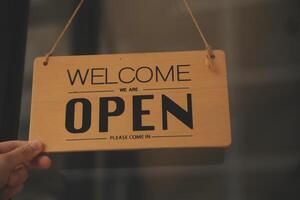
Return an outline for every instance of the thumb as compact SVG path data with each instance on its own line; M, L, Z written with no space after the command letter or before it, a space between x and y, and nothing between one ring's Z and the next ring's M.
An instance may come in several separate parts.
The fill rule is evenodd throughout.
M21 164L24 164L29 162L32 160L43 151L44 148L42 143L38 141L30 141L30 142L12 151L5 154L4 155L6 159L8 165L13 168Z

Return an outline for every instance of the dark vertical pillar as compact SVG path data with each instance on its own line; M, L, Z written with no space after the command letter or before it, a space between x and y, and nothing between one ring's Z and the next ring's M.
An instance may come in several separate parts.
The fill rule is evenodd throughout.
M0 141L16 139L17 137L19 125L19 119L21 100L25 53L27 24L29 4L29 0L2 0L0 8L0 49Z
M74 21L73 28L73 33L72 44L73 54L95 54L99 53L98 50L98 39L100 36L99 27L100 17L100 1L98 0L88 0L90 1L85 1L81 10L78 15Z
M87 0L83 5L80 11L74 20L74 22L72 25L72 55L93 54L98 54L98 48L99 29L100 13L100 0ZM90 178L83 179L85 180L72 181L67 184L67 189L63 199L94 199L95 181L97 181ZM74 168L74 166L78 167L81 169L89 168L93 168L95 164L96 153L89 152L87 153L77 153L69 154L66 158L66 168ZM78 5L78 1L74 1L74 7Z

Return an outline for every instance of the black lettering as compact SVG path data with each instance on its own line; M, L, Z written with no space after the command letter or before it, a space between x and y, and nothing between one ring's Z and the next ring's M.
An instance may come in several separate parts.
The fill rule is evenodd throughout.
M191 79L187 79L181 78L181 74L188 74L191 72L187 71L181 71L181 68L184 67L189 67L192 65L177 65L177 80L180 81L191 81Z
M104 84L104 82L96 82L97 80L97 78L101 78L105 76L102 74L94 74L98 71L105 71L105 69L103 68L92 68L91 71L91 84L93 85Z
M134 75L132 79L128 81L124 81L121 75L124 70L130 70L134 72L134 69L130 67L124 67L126 68L122 68L119 72L119 80L123 83L132 83L135 79Z
M187 111L186 111L165 95L162 95L162 116L163 126L163 130L167 130L168 129L168 125L167 114L169 112L178 119L191 129L193 129L193 125L192 106L192 99L191 94L187 94Z
M146 83L152 80L153 76L153 72L150 67L143 67L139 68L136 72L136 77L138 81L142 83ZM141 75L140 71L142 70L146 70L145 69L149 71L150 73L150 75L149 79L145 79L146 75L145 77L145 75L143 76L141 76ZM144 80L141 79L141 78L142 77L144 78Z
M108 77L108 70L109 69L105 68L105 80L106 84L116 84L119 82L109 82Z
M108 118L111 116L117 116L121 115L124 111L125 107L125 104L123 99L119 97L106 97L104 98L100 98L100 124L99 131L102 132L107 132L108 130ZM109 111L109 102L114 102L116 105L116 109L113 111Z
M164 76L160 70L159 66L156 66L156 82L160 81L159 80L158 77L159 79L159 74L160 76L163 80L165 82L167 81L170 75L172 75L172 81L174 81L174 66L172 65L169 70L165 78Z
M86 81L89 71L89 69L87 69L85 73L84 77L83 79L83 75L82 75L80 70L78 69L77 69L74 76L72 78L71 72L70 74L70 70L67 70L70 83L72 84L70 85L74 85L75 82L77 78L78 75L80 80L80 81L82 85L84 85Z
M142 100L151 99L155 98L154 97L153 95L145 95L143 96L133 96L133 131L139 131L154 130L154 126L143 126L142 123L142 115L148 115L150 114L150 110L143 110L142 107Z
M79 133L83 133L89 130L89 129L91 125L91 103L86 99L72 99L67 103L66 110L66 117L65 126L68 131L69 132L74 134ZM75 104L78 104L76 103L81 103L83 107L82 108L82 123L81 128L77 129L75 127L75 123L74 125L75 119Z

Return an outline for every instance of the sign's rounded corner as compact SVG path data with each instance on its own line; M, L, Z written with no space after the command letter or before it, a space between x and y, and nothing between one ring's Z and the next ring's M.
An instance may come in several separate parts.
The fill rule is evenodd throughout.
M226 150L227 149L231 147L232 143L232 139L230 136L225 142L223 146Z
M40 64L40 63L44 63L43 62L44 57L36 57L33 62L33 65L34 67Z
M220 54L223 56L225 56L225 51L220 49L218 49L214 50L215 53Z

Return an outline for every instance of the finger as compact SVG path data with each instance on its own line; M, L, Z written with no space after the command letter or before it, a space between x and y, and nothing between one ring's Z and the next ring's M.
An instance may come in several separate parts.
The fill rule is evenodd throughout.
M30 162L29 167L35 169L47 169L51 166L51 162L52 163L50 158L49 157L45 155L42 155L37 157L32 161Z
M16 187L20 185L24 185L23 184L28 178L28 170L25 166L21 166L23 167L18 168L18 170L12 172L9 177L8 182L8 186L11 187Z
M35 157L43 151L43 145L41 142L37 141L32 141L23 146L19 147L16 149L3 155L7 165L13 169L17 166L23 164L31 162Z
M12 141L2 142L0 144L0 153L3 154L1 153L6 153L11 151L28 143L27 141L20 141L14 140L16 141Z
M8 200L23 190L24 186L25 185L20 185L16 187L8 187L4 189L1 193L0 198L2 200Z

